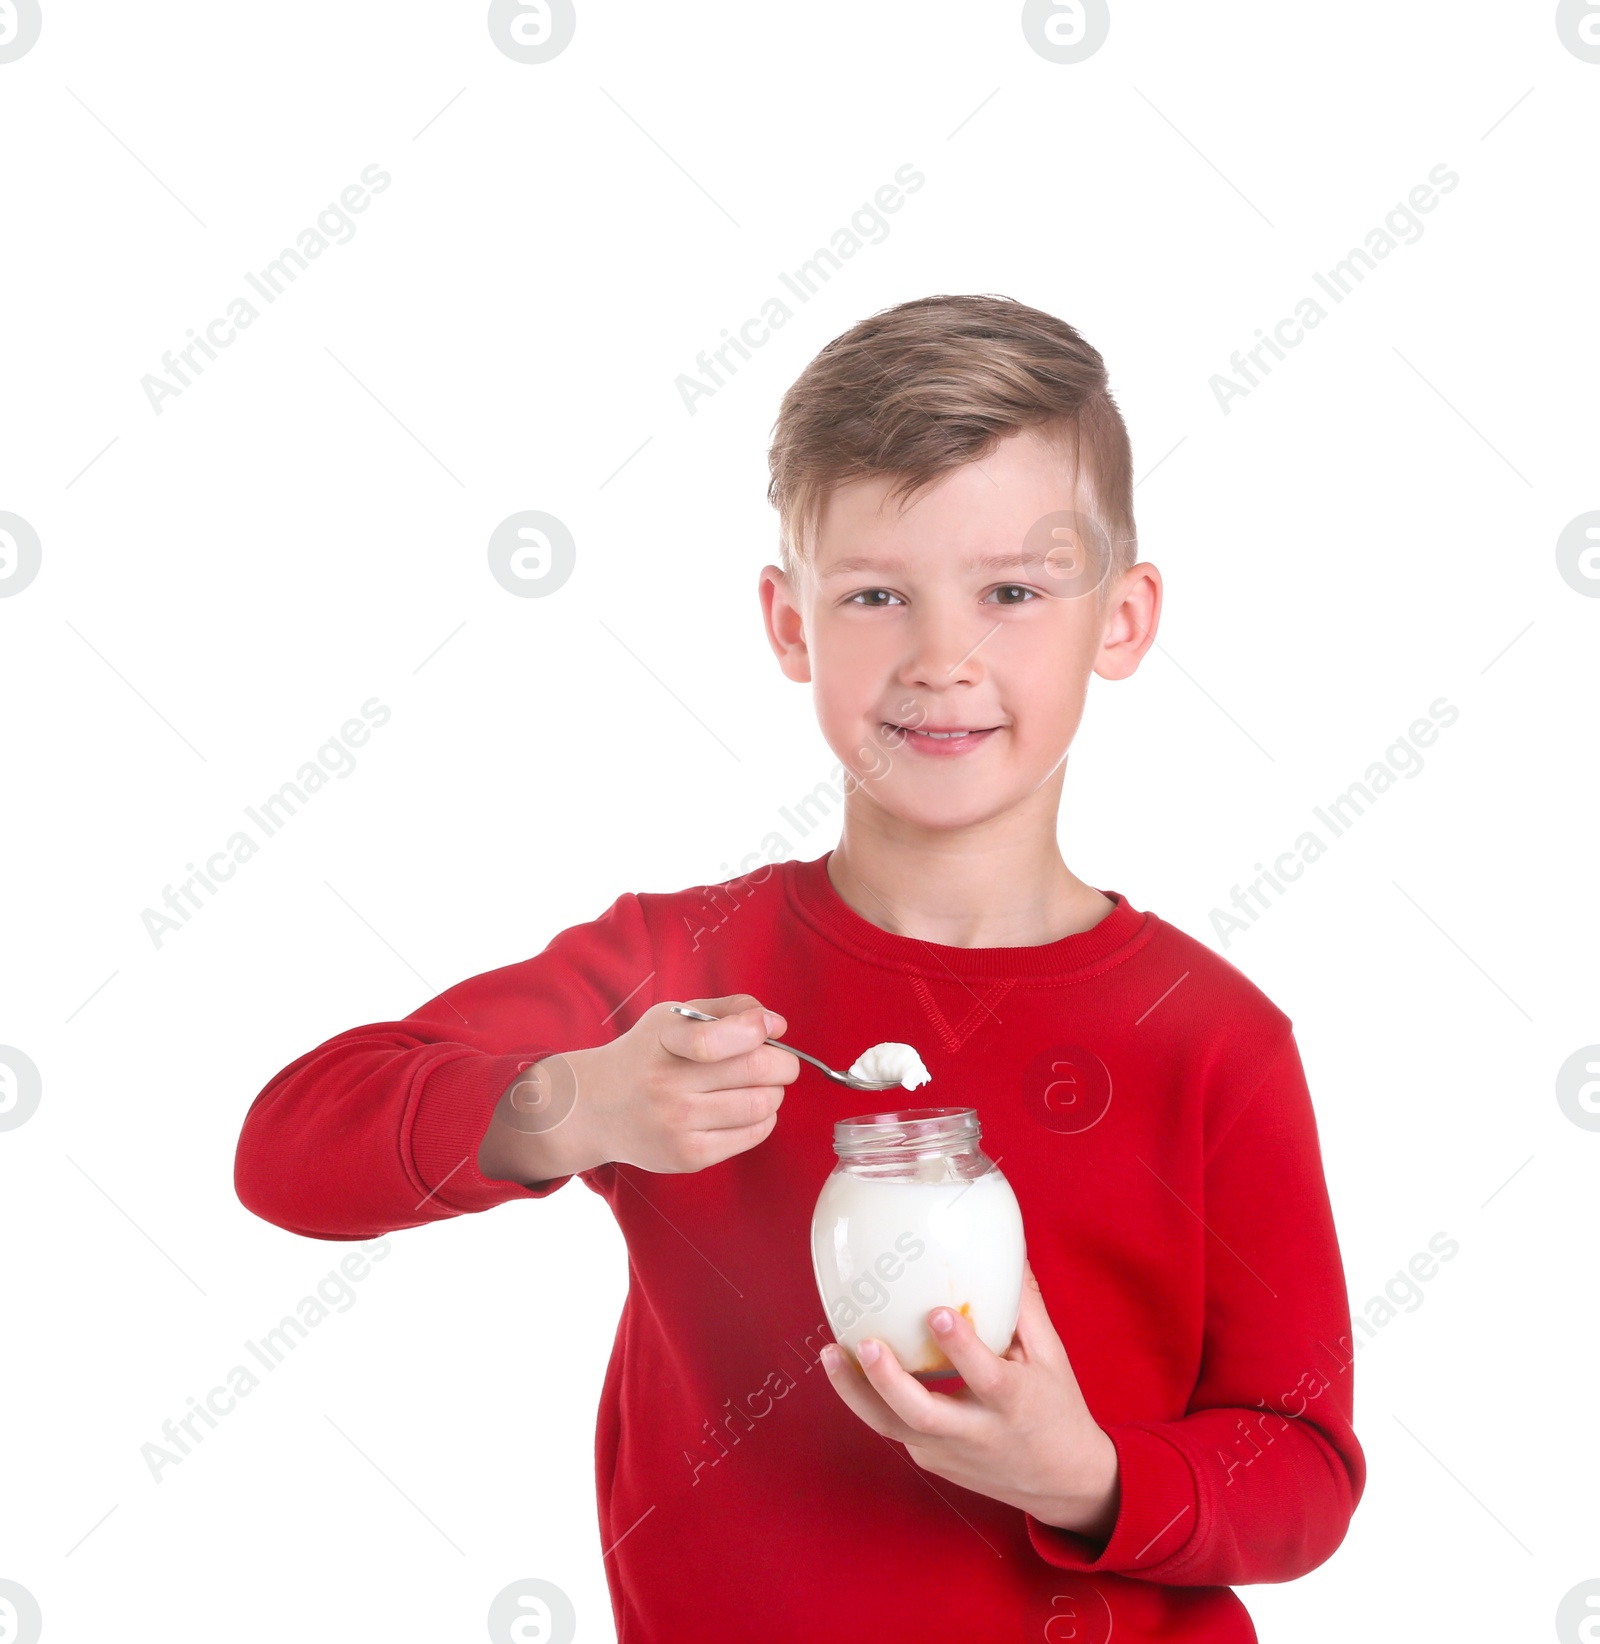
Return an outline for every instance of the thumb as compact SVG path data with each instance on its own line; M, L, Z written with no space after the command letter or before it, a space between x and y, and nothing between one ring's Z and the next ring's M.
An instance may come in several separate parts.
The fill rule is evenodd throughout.
M1018 1340L1030 1357L1066 1356L1066 1351L1047 1309L1038 1280L1025 1257L1021 1298L1016 1335Z

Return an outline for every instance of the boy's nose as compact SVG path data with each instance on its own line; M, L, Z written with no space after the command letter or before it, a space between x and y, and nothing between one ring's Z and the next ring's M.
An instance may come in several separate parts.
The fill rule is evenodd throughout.
M911 627L911 645L902 668L902 678L905 683L937 690L958 684L976 683L983 677L984 663L983 645L1000 623L985 624L967 617L929 613L920 617Z

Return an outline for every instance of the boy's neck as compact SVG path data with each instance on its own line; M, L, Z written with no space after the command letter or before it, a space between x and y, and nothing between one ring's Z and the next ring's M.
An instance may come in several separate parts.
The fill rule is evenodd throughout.
M919 940L955 947L1036 947L1094 927L1115 905L1068 870L1057 843L1055 825L1060 779L1035 794L1030 805L969 830L930 830L906 824L857 792L847 798L840 842L828 860L829 879L838 895L858 915L882 929Z

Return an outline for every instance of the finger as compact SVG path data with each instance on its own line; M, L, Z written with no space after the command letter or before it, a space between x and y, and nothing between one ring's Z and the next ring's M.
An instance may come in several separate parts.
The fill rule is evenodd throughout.
M691 1122L692 1128L705 1131L719 1131L742 1128L763 1123L781 1108L786 1091L782 1085L748 1087L697 1093L694 1099Z
M920 1441L923 1436L912 1431L885 1402L867 1378L850 1351L832 1344L824 1348L821 1359L833 1388L856 1416L883 1436L901 1442Z
M756 1124L738 1128L728 1128L705 1132L703 1142L704 1160L697 1168L703 1169L757 1146L771 1134L776 1124L776 1111L766 1119Z
M1025 1258L1021 1301L1015 1339L1011 1351L1036 1362L1067 1362L1066 1351L1045 1304L1037 1278Z
M780 1013L764 1006L760 1000L749 994L738 994L717 998L688 1001L689 1006L700 1011L704 1014L723 1017L752 1009L764 1010L767 1021L767 1037L780 1037L787 1028L787 1021Z
M1015 1379L1015 1370L1008 1361L995 1354L980 1338L968 1315L952 1307L942 1306L931 1310L928 1316L929 1329L938 1345L972 1394L988 1408L997 1409L1004 1405Z
M891 1347L873 1338L865 1338L857 1345L857 1362L840 1365L839 1377L857 1377L839 1389L860 1415L864 1413L850 1397L851 1392L882 1421L892 1421L899 1430L888 1434L905 1442L924 1442L931 1438L952 1436L964 1429L966 1414L957 1401L931 1392L904 1369Z
M767 1015L758 1004L722 1016L715 1022L698 1022L663 1007L658 1035L660 1043L671 1054L693 1062L710 1063L756 1049L768 1036ZM722 1001L705 1001L714 1004Z
M695 1088L707 1091L726 1091L749 1087L767 1087L792 1083L798 1077L800 1062L793 1054L761 1042L752 1049L734 1054L721 1060L700 1065L691 1077Z

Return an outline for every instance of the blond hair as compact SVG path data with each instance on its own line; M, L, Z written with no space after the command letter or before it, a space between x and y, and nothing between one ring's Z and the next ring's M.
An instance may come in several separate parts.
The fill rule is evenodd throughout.
M779 513L780 565L789 574L810 563L823 510L834 487L863 476L895 476L888 498L906 501L952 469L984 457L1011 432L1030 428L1059 448L1070 465L1077 505L1109 539L1109 554L1101 589L1136 560L1131 448L1125 424L1109 390L1103 357L1067 322L1004 296L941 294L906 302L873 314L824 346L783 396L770 444L768 500Z

